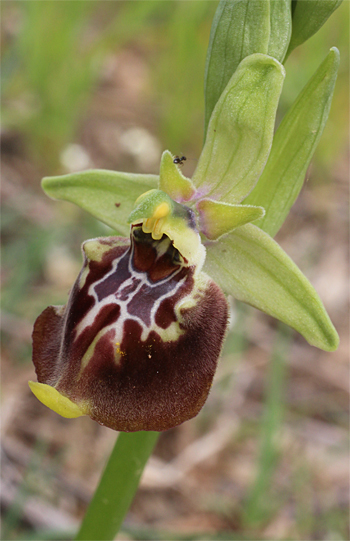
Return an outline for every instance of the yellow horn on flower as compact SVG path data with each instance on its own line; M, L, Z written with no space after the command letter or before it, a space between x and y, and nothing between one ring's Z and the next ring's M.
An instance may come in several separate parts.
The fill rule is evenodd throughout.
M71 400L60 393L54 388L49 385L37 382L29 381L29 386L34 395L46 406L65 418L74 418L88 414L86 410L73 403Z

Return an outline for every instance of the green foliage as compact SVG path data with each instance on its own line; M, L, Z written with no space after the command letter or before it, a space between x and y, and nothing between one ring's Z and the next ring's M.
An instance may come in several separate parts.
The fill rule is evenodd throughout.
M286 372L286 362L290 340L290 333L287 327L280 325L270 362L265 389L265 406L262 418L258 467L255 479L244 507L244 520L248 527L255 527L260 524L266 523L277 504L276 498L271 493L271 483L278 464L279 456L278 442L283 420Z
M292 34L287 55L288 56L292 50L306 41L322 27L333 12L339 7L343 0L292 0L293 6L292 29Z
M28 495L32 494L35 490L36 485L35 481L40 471L42 463L47 447L46 443L39 438L35 443L30 459L24 473L22 480L17 489L14 500L4 515L2 527L2 539L6 540L11 538L11 533L19 524Z
M209 122L210 118L216 104L231 77L240 63L245 57L255 53L267 54L268 50L270 21L269 12L269 1L263 0L242 2L235 0L221 0L214 17L210 37L207 55L205 73L205 133Z
M212 26L207 54L205 73L205 133L206 133L210 118L216 104L233 74L242 60L249 55L256 53L266 54L273 57L282 63L289 44L291 32L291 21L290 0L248 0L244 2L240 0L221 0L215 14Z
M282 64L267 55L255 54L244 59L230 80L214 109L208 129L207 138L193 177L193 184L207 196L213 199L230 203L238 203L249 193L256 183L266 162L272 142L276 111L285 73Z
M123 2L113 3L96 1L42 2L38 0L27 2L16 2L23 18L23 25L17 41L4 52L4 74L2 82L4 99L8 106L3 117L4 124L9 127L20 127L28 136L29 149L39 163L43 162L45 167L55 171L59 166L59 154L67 143L72 140L91 93L98 79L102 60L108 51L117 47L134 36L152 14L159 9L160 3L156 1L138 2ZM103 31L91 33L91 24L100 5L104 5L106 16L102 23ZM17 108L15 98L23 101L22 110Z
M290 5L292 0L270 0L270 36L267 54L277 59L283 63L290 40L292 28L291 13Z
M84 105L94 77L92 65L91 49L82 47L88 16L96 2L44 2L33 1L21 4L24 17L23 28L15 47L9 50L5 58L6 63L12 62L13 69L4 83L5 98L21 93L23 87L29 91L27 102L28 113L23 126L31 135L31 151L39 152L46 156L56 155L52 148L59 149L72 137L72 131ZM7 116L8 124L17 124L22 118ZM80 48L80 54L70 54L73 50L78 52ZM20 71L15 67L21 67Z
M306 172L327 121L334 90L339 64L339 51L333 47L330 52L317 71L307 84L283 119L275 134L270 154L266 165L257 185L245 200L245 204L262 205L265 209L265 216L256 224L262 229L274 237L285 220L303 185Z
M93 215L100 220L114 229L120 234L128 236L129 228L127 221L128 217L133 209L134 202L141 194L157 186L158 177L154 175L141 175L102 170L93 170L80 173L54 177L43 178L42 187L51 198L66 200L76 204Z
M332 351L337 348L339 340L338 336L315 290L298 268L273 239L256 226L249 224L236 229L217 243L213 243L207 253L205 269L210 275L214 276L219 285L235 298L253 306L277 318L297 330L307 339L309 343L327 351Z
M150 61L152 72L154 100L159 114L159 135L164 147L174 149L174 153L179 153L186 149L186 154L196 156L201 149L203 122L203 70L205 62L205 52L211 20L216 7L216 2L196 1L169 1L157 2L160 7L162 16L168 22L159 29L155 26L145 44L147 48L151 42L156 50L155 57Z

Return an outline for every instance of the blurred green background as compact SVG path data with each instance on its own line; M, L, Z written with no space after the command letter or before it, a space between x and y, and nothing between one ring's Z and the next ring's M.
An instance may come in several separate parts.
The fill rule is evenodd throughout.
M211 23L218 2L197 0L73 1L1 1L2 75L2 264L3 442L5 453L3 514L5 539L61 539L63 534L55 534L59 523L68 536L83 513L115 435L85 419L67 422L47 411L29 395L25 380L35 378L31 362L31 327L38 314L49 304L63 304L81 265L80 244L86 238L109 234L107 228L68 203L52 202L40 190L41 177L94 167L156 174L162 149L187 156L184 173L192 174L202 146L204 109L203 87L205 58ZM273 539L347 539L348 518L347 475L347 339L348 153L349 93L349 1L345 1L315 36L293 52L286 64L287 73L278 115L279 121L333 45L340 49L341 64L329 119L309 172L307 182L278 239L318 289L342 338L340 350L331 356L319 353L268 317L235 304L233 322L214 389L208 403L199 418L163 435L155 453L165 466L187 450L191 482L157 483L157 467L140 491L120 539ZM223 442L198 464L190 454L190 446L201 441L211 449L215 441ZM46 523L37 516L43 501L48 506ZM61 513L59 522L53 510Z

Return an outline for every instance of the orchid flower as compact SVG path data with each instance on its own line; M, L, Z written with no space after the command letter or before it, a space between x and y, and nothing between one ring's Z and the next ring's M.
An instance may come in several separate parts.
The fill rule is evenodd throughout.
M265 54L252 54L241 61L215 105L210 118L205 143L192 179L186 178L173 155L167 149L162 155L159 175L142 175L96 170L43 179L43 188L50 197L72 201L114 229L119 236L92 239L83 243L84 264L65 306L49 306L36 320L33 335L33 356L38 382L30 382L30 387L39 400L64 417L87 415L101 424L120 431L167 430L197 415L208 397L228 324L227 294L249 304L293 327L312 345L328 351L337 349L338 336L315 290L303 274L271 236L277 232L299 191L317 138L314 130L323 126L322 112L333 90L338 62L338 52L333 48L274 135L275 116L285 73L279 61ZM301 146L298 138L303 128L306 134ZM318 93L323 100L314 101Z

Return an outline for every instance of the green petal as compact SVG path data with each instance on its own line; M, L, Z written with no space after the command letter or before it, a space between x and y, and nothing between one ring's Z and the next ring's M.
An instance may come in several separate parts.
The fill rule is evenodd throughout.
M292 23L292 35L287 55L288 56L292 50L307 40L313 35L322 27L333 12L339 7L343 0L297 0L294 4Z
M65 200L74 203L117 231L120 235L129 236L129 226L126 221L133 208L135 200L144 192L157 187L158 181L158 176L115 172L106 170L90 170L79 173L60 176L43 178L42 187L51 198Z
M190 200L194 193L195 189L190 179L189 179L182 174L178 167L173 161L173 155L167 150L163 152L161 160L160 168L159 189L167 193L171 198L179 203Z
M212 25L206 61L205 76L205 133L213 110L228 82L242 60L253 53L267 53L270 33L269 0L247 0L243 2L239 0L221 0L215 14Z
M266 55L256 54L244 59L232 77L216 105L209 124L207 138L194 175L192 180L202 196L230 203L238 203L252 190L260 175L268 157L272 142L276 111L285 73L283 66L276 60Z
M292 29L291 6L291 0L270 0L270 37L267 54L275 58L281 62L283 61L287 51L291 36Z
M248 204L264 206L266 212L264 217L256 224L272 236L276 234L286 218L302 187L306 172L327 120L333 94L339 63L339 51L333 47L324 61L302 91L284 118L276 132L269 157L265 168L256 186L244 202Z
M338 336L315 290L298 268L287 255L271 237L252 224L248 224L236 230L228 235L219 242L210 244L207 248L207 256L204 268L225 291L231 294L237 299L247 303L273 316L294 328L303 335L310 344L327 351L332 351L337 348L339 340Z
M264 209L261 207L257 207L245 205L232 205L225 203L210 200L206 199L202 199L196 206L199 213L199 220L200 230L211 240L216 240L236 228L256 220L264 215Z

